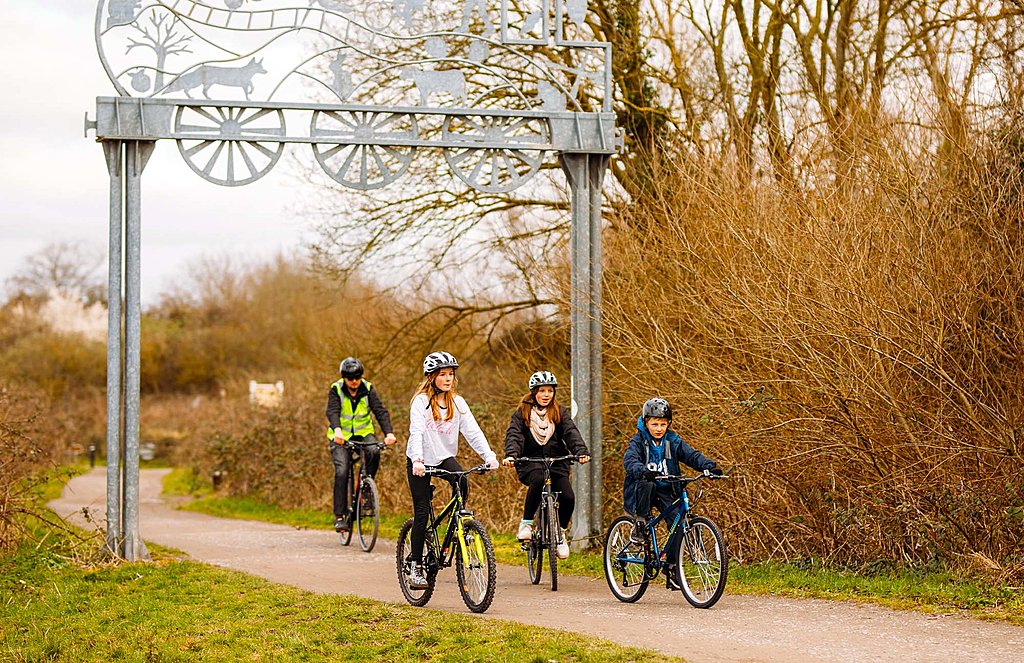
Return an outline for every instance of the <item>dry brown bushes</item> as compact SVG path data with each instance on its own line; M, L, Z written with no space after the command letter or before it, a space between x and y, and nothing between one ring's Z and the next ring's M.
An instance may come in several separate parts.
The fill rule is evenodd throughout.
M684 158L661 162L645 200L616 219L618 231L610 235L605 303L607 384L613 421L622 423L621 440L629 436L642 399L657 393L673 401L679 431L728 467L734 476L723 509L734 551L742 558L819 558L829 563L860 565L875 561L968 564L972 555L995 561L1002 574L1024 573L1024 499L1022 430L1024 326L1021 151L1005 141L935 165L910 158L893 143L868 154L854 186L826 183L798 190L776 183L737 184L726 168L714 169ZM615 484L621 469L608 461L608 487Z

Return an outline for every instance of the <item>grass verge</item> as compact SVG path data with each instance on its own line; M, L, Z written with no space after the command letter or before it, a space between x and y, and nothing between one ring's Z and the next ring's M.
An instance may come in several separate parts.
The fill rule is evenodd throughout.
M846 600L877 604L892 608L942 614L959 613L979 618L996 619L1024 626L1024 588L993 584L984 579L940 571L898 570L871 574L786 563L757 563L741 564L733 562L730 567L727 593ZM284 509L252 499L224 498L207 493L182 507L220 517L245 518L314 529L330 530L331 514L326 511ZM603 578L602 551L596 547L572 555L558 564L560 572ZM501 563L523 566L525 575L525 556L512 533L492 532L497 560ZM381 536L394 540L407 515L382 516Z

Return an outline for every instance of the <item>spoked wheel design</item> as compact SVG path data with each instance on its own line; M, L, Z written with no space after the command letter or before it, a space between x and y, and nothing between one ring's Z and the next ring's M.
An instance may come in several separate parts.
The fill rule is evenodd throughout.
M445 158L457 177L476 190L491 193L507 192L516 188L534 176L544 160L544 147L550 143L550 130L547 119L532 117L484 116L449 115L445 117L442 132L443 141L458 142L458 147L444 147Z
M409 574L411 563L411 532L413 519L409 518L403 525L400 531L396 548L396 562L398 579L402 593L410 604L419 607L426 605L430 599L434 590L437 571L436 564L436 558L432 553L431 537L428 535L424 551L424 560L428 562L427 566L427 575L428 587L424 589L414 589L409 586ZM428 563L433 560L433 564Z
M251 183L267 174L276 164L284 152L285 143L272 141L274 137L285 136L285 119L282 110L236 107L202 106L178 106L174 126L179 152L192 170L208 181L225 186L239 186Z
M642 545L631 540L634 524L632 519L622 515L613 522L606 536L604 548L604 568L606 580L614 596L620 601L631 603L640 599L648 588L649 580L645 572L645 554Z
M460 592L467 607L474 613L481 613L487 610L492 602L496 585L496 564L492 542L484 526L476 520L469 520L463 524L464 535L461 543L463 551L456 551L456 569Z
M313 143L312 147L316 160L332 179L350 188L368 190L380 188L396 180L406 171L412 162L416 148L403 143L417 139L418 127L415 114L363 111L317 111L312 114L311 135L317 138L334 138L342 142L338 144Z
M546 511L546 516L544 525L548 551L551 586L551 591L557 591L558 583L558 573L557 568L558 562L557 551L557 547L559 540L559 532L557 518L557 511L554 498L549 496Z
M694 517L691 522L679 547L678 566L682 591L687 601L696 608L708 608L715 604L722 596L726 583L728 567L728 554L722 534L716 525L709 519L702 517Z
M361 549L366 552L371 552L376 542L379 528L378 491L374 479L367 476L362 479L357 500L355 524L359 539Z

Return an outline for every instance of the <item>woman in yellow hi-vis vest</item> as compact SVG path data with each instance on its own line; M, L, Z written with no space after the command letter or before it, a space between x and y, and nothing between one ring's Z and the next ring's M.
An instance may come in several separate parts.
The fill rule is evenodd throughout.
M344 443L350 441L362 441L368 443L375 441L371 411L385 435L384 443L390 446L396 442L389 414L371 383L362 379L364 368L362 363L354 357L346 357L339 366L342 379L332 384L329 392L326 413L329 424L328 435L330 451L334 467L333 498L334 526L337 532L346 531L351 528L352 517L347 486L352 464L352 452L346 449ZM365 447L366 470L371 477L375 477L380 461L379 450L375 447Z

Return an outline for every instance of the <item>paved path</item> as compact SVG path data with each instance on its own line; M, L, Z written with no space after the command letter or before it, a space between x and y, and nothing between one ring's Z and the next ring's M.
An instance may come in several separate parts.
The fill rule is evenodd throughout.
M1024 662L1024 628L954 616L940 617L845 602L729 595L728 586L724 598L711 610L692 609L679 594L654 585L637 604L622 604L612 597L603 579L561 576L557 593L529 584L524 567L499 566L498 587L493 605L483 618L500 618L593 635L627 645L651 647L692 662L747 661L893 661ZM352 594L388 602L405 603L396 581L393 543L380 540L371 554L359 552L358 546L341 547L333 533L250 521L223 519L171 508L160 499L162 470L141 471L141 533L145 540L182 550L195 559L321 593ZM87 506L99 521L105 519L105 470L97 469L72 480L50 507L76 524L85 525L80 511ZM429 607L468 614L454 583L454 570L443 570ZM652 643L650 633L659 633L658 640Z

